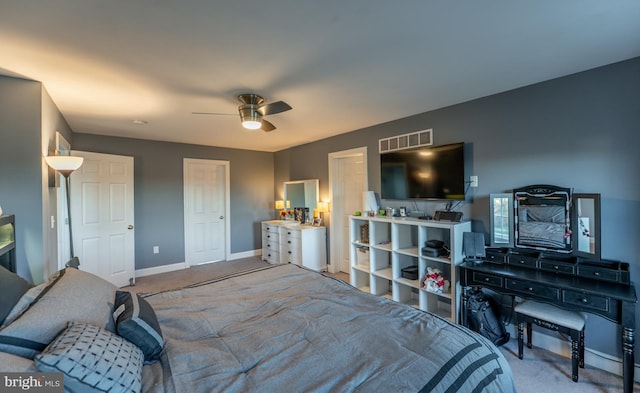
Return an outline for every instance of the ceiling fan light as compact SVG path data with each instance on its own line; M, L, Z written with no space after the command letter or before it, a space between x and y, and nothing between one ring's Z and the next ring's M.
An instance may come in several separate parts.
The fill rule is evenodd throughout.
M242 122L242 124L244 128L253 130L261 128L262 124L260 121L250 120L246 120Z
M241 118L242 124L244 128L254 130L262 128L262 116L252 108L240 107L239 111Z

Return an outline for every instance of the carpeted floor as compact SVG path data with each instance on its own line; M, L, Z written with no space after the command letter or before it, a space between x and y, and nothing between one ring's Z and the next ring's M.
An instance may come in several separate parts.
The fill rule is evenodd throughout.
M617 393L622 391L622 381L621 377L588 365L579 370L579 381L575 384L571 379L571 360L551 352L536 348L531 349L525 348L524 359L520 361L517 356L517 343L516 339L512 339L500 348L512 369L518 393ZM141 294L176 289L189 285L211 280L231 274L264 268L270 265L256 257L229 261L225 261L191 267L187 269L144 277L137 278L135 286L127 288ZM333 276L347 282L349 281L349 275L343 273L339 273ZM640 383L634 383L634 391L640 392Z

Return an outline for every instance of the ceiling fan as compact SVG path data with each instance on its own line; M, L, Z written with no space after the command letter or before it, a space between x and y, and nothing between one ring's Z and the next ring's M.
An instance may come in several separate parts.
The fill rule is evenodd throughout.
M290 110L293 108L283 101L279 101L271 103L264 103L263 97L252 93L240 94L237 98L241 105L237 106L243 127L249 129L261 129L266 132L275 130L276 128L273 124L263 118L265 116ZM228 113L193 112L191 114L222 115L232 115Z

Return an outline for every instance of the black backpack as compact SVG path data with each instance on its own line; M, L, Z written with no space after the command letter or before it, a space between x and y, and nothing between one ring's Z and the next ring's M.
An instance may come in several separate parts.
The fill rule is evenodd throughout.
M497 346L501 346L509 340L510 334L506 331L504 323L496 314L492 306L489 298L480 290L473 291L468 300L467 315L468 327L473 330L479 333L490 340Z

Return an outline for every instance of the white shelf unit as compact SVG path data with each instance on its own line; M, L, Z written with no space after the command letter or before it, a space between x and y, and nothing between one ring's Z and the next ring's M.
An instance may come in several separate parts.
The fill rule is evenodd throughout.
M458 312L460 308L460 289L457 266L464 260L462 243L463 233L471 231L470 221L460 222L451 222L424 220L412 218L395 218L376 216L350 216L351 265L350 284L361 290L392 299L435 314L457 323L459 319ZM430 292L424 289L422 283L427 267L438 268L450 283L448 291L441 293ZM448 256L431 257L422 255L421 250L428 240L440 240L450 252ZM402 269L410 266L418 266L418 279L414 280L402 277ZM361 229L363 225L368 225L368 239L362 239L363 232Z

